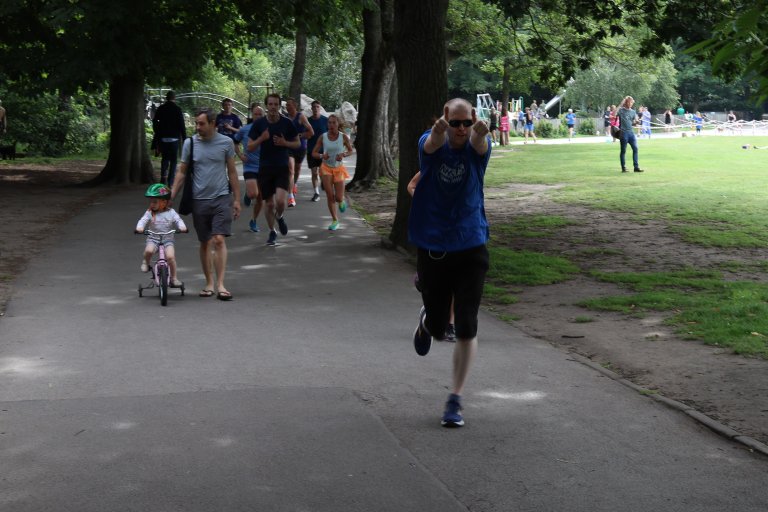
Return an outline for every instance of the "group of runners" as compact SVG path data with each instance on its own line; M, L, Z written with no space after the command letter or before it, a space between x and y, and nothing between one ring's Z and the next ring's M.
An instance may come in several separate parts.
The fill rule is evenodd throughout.
M311 173L312 193L311 202L320 201L321 186L324 191L331 220L328 229L334 231L339 228L339 212L345 212L347 205L344 195L345 180L350 177L342 160L352 154L353 150L349 136L342 130L342 122L335 113L325 117L320 101L313 101L311 105L312 114L308 117L299 110L297 101L293 98L285 99L285 113L281 113L281 97L275 93L265 97L265 108L256 102L251 105L251 117L246 125L232 131L232 138L237 156L242 162L246 191L243 201L246 207L253 207L248 229L254 232L260 232L257 218L263 210L269 231L266 244L275 246L277 238L276 222L281 235L287 234L286 222L283 218L286 210L297 206L298 194L298 183L305 158ZM223 102L223 113L231 110L231 99Z
M319 198L318 175L324 189L332 219L329 231L339 227L337 211L345 211L344 180L348 177L343 160L353 152L349 137L341 129L341 120L333 113L323 122L319 102L312 103L312 116L306 119L292 99L286 101L287 116L280 113L281 97L272 93L265 98L265 106L251 105L251 120L242 127L230 116L231 105L225 103L218 119L212 111L200 111L195 117L196 135L184 141L178 173L170 190L163 184L153 185L147 192L150 207L135 228L140 232L156 223L175 224L183 231L186 227L167 201L186 196L185 184L189 179L192 192L192 218L200 245L200 257L206 284L198 295L228 301L234 298L224 285L227 252L225 238L231 234L231 223L240 215L240 189L235 168L235 155L243 162L246 205L254 204L250 228L257 232L256 217L263 209L269 229L267 243L273 246L277 238L276 225L282 235L289 233L285 216L292 192L295 206L300 168L305 155L312 173L313 201ZM456 98L445 103L443 114L418 142L420 169L407 188L414 195L408 225L409 239L417 249L418 282L423 302L413 340L416 353L424 357L430 350L433 339L444 340L450 333L455 341L452 363L452 383L440 423L446 427L463 427L462 393L477 350L478 311L489 261L487 247L489 231L484 209L483 182L492 147L488 125L478 118L470 102ZM148 237L140 270L147 271L157 243ZM180 285L173 260L172 284Z

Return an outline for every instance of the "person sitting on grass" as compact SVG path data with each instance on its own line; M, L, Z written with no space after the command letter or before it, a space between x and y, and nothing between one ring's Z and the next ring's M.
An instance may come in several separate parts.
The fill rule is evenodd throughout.
M157 183L150 186L144 196L149 198L149 207L139 220L135 229L135 233L144 233L147 229L157 233L165 233L174 229L185 234L188 230L184 222L176 211L168 206L171 194L171 189L161 183ZM174 248L174 238L173 234L161 236L148 233L140 270L145 273L149 271L152 256L158 249L161 239L165 247L165 253L170 271L171 287L181 287L182 283L177 277L176 271L177 267Z

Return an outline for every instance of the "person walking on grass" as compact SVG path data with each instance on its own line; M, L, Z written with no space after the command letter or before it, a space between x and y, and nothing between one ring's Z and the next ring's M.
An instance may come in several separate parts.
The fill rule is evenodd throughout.
M195 120L197 135L187 139L183 145L181 161L171 195L171 199L177 197L186 180L189 164L193 164L193 222L200 244L199 253L206 284L199 294L202 298L214 296L214 278L211 268L215 268L217 298L224 301L232 300L233 296L225 287L224 281L227 258L227 248L225 239L231 235L231 224L240 214L240 193L238 177L234 159L235 153L233 140L216 131L215 114L209 110L203 110L196 115Z
M634 99L630 96L626 96L622 102L618 110L617 116L619 120L621 132L620 145L620 162L622 172L628 172L625 164L626 148L628 144L631 146L633 155L633 164L634 172L644 172L639 166L637 139L633 129L637 121L637 112L633 109Z
M419 140L420 174L413 193L413 200L408 223L409 240L417 249L417 267L423 302L413 340L417 354L423 356L429 352L433 338L444 340L450 319L452 300L455 314L456 344L454 348L451 392L446 403L441 422L444 427L461 427L465 423L462 414L461 396L477 349L478 312L489 261L486 245L489 237L488 223L485 215L483 189L484 175L492 152L487 124L477 119L475 110L469 102L456 97L445 104L443 115Z
M333 219L327 229L334 231L338 229L339 225L337 213L337 204L339 212L344 213L347 207L344 197L344 190L345 182L350 176L343 164L343 159L352 154L353 149L348 135L340 131L340 120L334 113L328 117L328 131L319 138L312 152L314 158L322 161L320 169L321 178L326 195L328 208Z
M267 109L267 115L254 122L248 135L247 150L254 151L260 147L260 166L258 176L258 187L266 204L265 215L270 231L266 245L276 246L277 232L275 228L275 220L283 237L287 234L288 228L284 216L288 192L290 188L289 169L289 149L297 149L301 144L294 123L288 118L280 114L281 99L279 94L273 93L264 98Z

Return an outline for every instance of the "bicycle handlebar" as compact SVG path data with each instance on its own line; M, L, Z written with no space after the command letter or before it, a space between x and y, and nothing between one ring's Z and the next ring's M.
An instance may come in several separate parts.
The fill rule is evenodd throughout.
M151 230L147 229L144 229L146 230L140 232L136 230L135 234L147 235L164 236L165 236L177 233L188 233L188 229L187 231L171 230L167 232L155 232Z

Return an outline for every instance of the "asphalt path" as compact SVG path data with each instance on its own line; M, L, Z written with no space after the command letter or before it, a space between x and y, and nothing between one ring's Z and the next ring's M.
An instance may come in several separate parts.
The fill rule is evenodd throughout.
M452 344L438 342L426 357L416 356L411 341L421 300L412 283L414 265L398 253L382 249L378 238L352 208L342 215L339 231L326 230L330 218L324 201L310 203L308 181L302 179L298 206L285 214L290 231L274 248L265 245L266 233L249 233L245 217L237 221L230 239L226 285L235 297L230 303L196 296L202 285L195 234L177 236L179 275L186 285L185 297L174 290L165 308L155 296L138 297L137 286L147 280L139 271L143 240L131 232L145 205L141 187L132 188L93 204L62 227L52 248L34 260L16 283L14 295L0 324L0 510L5 512L74 511L524 511L765 511L768 503L768 458L707 429L686 415L616 382L557 348L527 336L489 314L481 312L478 357L465 393L465 428L446 430L439 423L450 380Z

